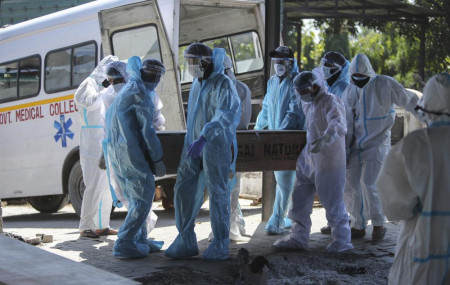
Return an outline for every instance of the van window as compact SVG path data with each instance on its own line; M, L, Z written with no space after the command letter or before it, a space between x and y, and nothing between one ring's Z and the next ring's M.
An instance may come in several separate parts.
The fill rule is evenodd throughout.
M146 26L114 32L111 36L112 40L112 50L113 54L123 61L125 61L132 56L138 56L142 59L156 59L162 62L160 48L156 26L150 25L151 26Z
M91 43L69 47L48 53L45 60L45 75L44 88L48 94L49 93L76 88L80 83L91 74L96 65L96 61L97 47L96 43L92 42Z
M258 35L254 32L249 32L247 33L231 36L230 39L233 51L234 59L236 68L235 73L237 74L260 70L264 67L264 62L260 44Z
M235 74L240 74L260 70L262 70L264 66L264 61L262 53L261 46L257 32L252 31L243 33L214 39L210 39L202 42L212 48L224 48L228 56L231 56ZM188 83L193 81L192 77L185 68L184 63L183 52L189 45L184 45L179 47L180 79L182 83Z
M13 100L35 96L39 93L40 80L41 60L39 56L34 56L3 64L0 64L0 102L12 101Z

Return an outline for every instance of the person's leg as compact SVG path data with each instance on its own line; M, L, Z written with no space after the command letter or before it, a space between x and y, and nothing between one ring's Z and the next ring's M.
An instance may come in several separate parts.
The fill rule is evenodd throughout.
M274 171L275 177L277 183L276 188L276 194L273 208L273 212L266 226L265 230L270 234L282 234L284 227L284 220L286 216L288 210L288 206L294 186L295 176L295 171Z
M98 182L97 191L99 191L100 199L99 207L98 212L98 230L104 230L109 231L110 225L110 219L112 207L112 201L113 203L111 192L109 188L108 177L107 179L106 171L101 169L97 168L100 172L99 180Z
M199 176L202 164L202 157L194 159L190 158L184 158L180 163L177 174L177 178L174 190L174 202L176 225L179 233L174 241L165 252L165 256L172 258L184 258L198 255L199 254L196 236L194 231L195 221L201 206L203 203L204 187L198 187L199 183ZM181 156L185 155L184 150Z
M80 163L82 168L83 176L84 183L86 188L84 192L83 197L81 208L79 229L81 234L82 233L87 230L94 230L99 228L99 206L102 199L102 191L99 191L98 187L98 183L101 178L101 172L96 170L100 170L98 167L98 161L94 161L94 159L84 156L80 156Z
M245 233L245 223L241 208L239 202L240 187L240 183L241 173L236 173L234 178L230 182L230 187L232 187L231 197L231 201L230 206L231 204L230 225L230 239L234 238L238 238ZM235 183L232 181L235 180Z
M118 238L115 243L113 249L113 255L119 258L129 258L144 257L148 255L151 250L151 248L147 241L146 219L150 211L155 190L154 178L149 169L148 170L148 175L143 179L139 179L137 173L124 173L123 177L117 174L125 199L129 202L129 205L127 215L124 222L119 229Z
M386 230L384 227L385 219L382 209L381 201L378 194L376 186L376 180L381 169L382 164L377 161L367 161L362 173L363 183L363 193L367 200L368 210L372 224L374 228L372 236L373 239L381 239L384 237Z
M365 219L363 212L364 210L363 195L361 185L361 172L362 164L358 161L358 156L355 156L350 159L349 164L346 171L346 181L344 193L344 201L346 208L350 215L351 224L351 228L357 230L364 230L367 222Z
M229 248L230 214L230 190L228 186L231 156L231 152L228 148L218 149L205 148L204 157L204 166L206 187L209 193L210 205L210 213L211 225L214 237L211 243L203 254L203 259L214 260L220 260L227 259L229 255Z
M327 250L331 252L341 252L353 248L351 241L351 233L349 223L349 218L344 204L343 197L345 182L345 169L337 167L332 169L325 167L325 170L317 174L316 179L316 186L320 201L326 211L326 217L329 225L332 229L332 234L334 239L335 240L328 245Z
M299 249L303 249L308 247L309 237L311 226L311 220L310 216L312 212L313 203L316 192L315 186L311 183L311 179L305 175L307 171L305 171L306 159L302 153L297 161L297 165L296 178L294 188L292 195L292 207L289 211L288 215L292 222L292 227L289 234L283 238L276 241L273 245L273 247L282 249L286 248ZM314 176L313 172L307 174Z

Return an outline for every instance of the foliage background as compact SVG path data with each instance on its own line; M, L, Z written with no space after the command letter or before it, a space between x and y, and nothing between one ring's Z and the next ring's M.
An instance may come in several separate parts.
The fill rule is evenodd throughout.
M401 22L382 22L374 20L355 21L351 20L331 19L316 21L303 22L301 34L301 62L299 63L301 70L310 70L319 64L321 58L326 51L338 51L350 60L358 53L363 53L368 56L377 74L385 74L395 78L406 87L422 90L423 82L436 73L450 71L450 0L414 0L412 4L443 12L445 17L430 18L426 28L426 39L425 43L426 53L425 76L422 81L418 73L420 46L420 35L421 25L413 23ZM298 26L287 25L285 44L289 45L297 53L297 40Z

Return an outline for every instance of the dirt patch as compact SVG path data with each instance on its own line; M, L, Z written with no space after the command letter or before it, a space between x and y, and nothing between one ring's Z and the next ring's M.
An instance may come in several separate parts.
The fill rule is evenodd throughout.
M381 259L375 258L368 253L356 253L352 252L339 254L316 251L300 251L298 252L279 252L270 254L264 257L269 261L268 267L269 277L268 284L324 284L328 285L341 284L387 284L387 279L390 263ZM159 271L148 277L138 278L134 280L146 284L162 284L166 285L179 284L241 284L239 281L239 264L237 259L232 259L222 262L216 262L214 268L199 270L194 261L192 267L181 266L161 267ZM250 256L250 261L254 258Z

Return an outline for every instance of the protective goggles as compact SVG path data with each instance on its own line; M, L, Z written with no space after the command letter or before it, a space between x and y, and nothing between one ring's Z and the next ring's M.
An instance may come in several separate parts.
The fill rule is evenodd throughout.
M338 72L342 69L342 67L334 62L334 61L326 59L327 58L322 58L320 63L319 66L319 67L324 68L324 67L328 69L329 69L331 74L334 74Z
M280 64L287 65L293 62L293 59L291 58L272 58L272 63L275 64Z
M141 72L142 80L146 82L159 82L161 77L165 72L165 68L158 65L152 65L148 66L148 64L145 69L141 69Z
M296 87L294 88L296 92L297 93L301 96L303 96L311 93L312 91L313 84L311 83L306 83L308 84L304 84L298 87Z

